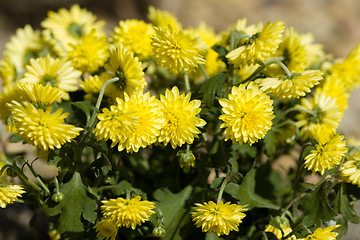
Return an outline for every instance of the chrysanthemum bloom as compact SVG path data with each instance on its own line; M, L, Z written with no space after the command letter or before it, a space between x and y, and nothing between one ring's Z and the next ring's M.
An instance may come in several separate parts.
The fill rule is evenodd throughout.
M30 59L30 65L27 66L27 71L24 75L24 78L20 80L20 82L39 83L43 85L50 85L58 88L67 92L75 91L78 89L79 77L81 76L81 72L75 69L71 66L71 62L59 58L55 59L49 56L44 58Z
M116 98L117 104L110 107L110 111L104 108L103 113L98 115L99 121L95 129L95 134L99 140L105 139L106 140L110 139L112 142L111 148L118 144L118 150L121 151L125 148L127 152L137 152L141 147L143 148L155 142L160 133L160 130L164 124L164 119L160 111L159 101L154 96L150 97L150 92L143 94L140 92L129 97L125 92L124 100Z
M171 28L160 27L162 28L155 28L155 34L152 40L153 52L153 56L157 58L157 63L163 66L173 73L182 73L183 71L192 72L200 65L206 62L201 54L202 52L199 47L199 38L195 38L190 35L185 33L181 30L174 30Z
M148 18L153 25L157 27L167 27L169 26L173 29L181 29L182 27L181 23L180 23L174 15L167 11L162 10L154 8L153 6L149 6L148 11Z
M104 65L105 69L109 72L104 72L101 76L100 80L106 81L113 78L117 77L120 79L116 82L111 84L106 88L105 93L106 95L111 97L114 99L117 97L124 98L124 93L130 96L137 92L142 92L147 83L145 82L144 75L141 64L136 56L135 58L134 56L135 55L121 44L118 44L116 48L112 47L110 54L110 58L109 62Z
M9 106L7 105L13 101L21 101L22 97L22 96L18 94L16 86L15 87L12 83L11 85L7 85L2 91L0 94L0 118L6 126L6 131L12 133L16 133L16 130L13 119L11 116L11 111Z
M236 67L246 65L256 64L256 60L265 61L269 56L275 52L281 41L282 35L284 28L284 23L281 21L277 21L273 23L269 21L264 27L261 32L259 32L253 35L241 46L228 53L226 56L230 62L228 63L233 63Z
M72 62L74 67L84 73L89 71L89 73L94 72L108 60L109 54L109 45L105 36L97 36L94 28L90 33L84 36L77 44L69 43L69 47L70 49L67 53L67 58Z
M239 231L238 227L242 220L246 215L243 213L248 210L244 208L247 206L243 206L235 204L231 204L229 201L224 204L221 200L217 205L212 201L207 202L209 203L204 202L203 204L195 203L196 207L193 207L194 211L195 212L191 212L192 219L197 227L201 227L203 232L213 232L219 236L224 234L228 235L230 231Z
M45 56L49 53L53 52L52 50L42 38L39 30L33 30L30 25L27 25L23 28L17 29L16 34L11 37L10 41L5 45L4 58L9 58L11 63L16 67L16 73L20 73L24 71L26 66L31 58L35 58Z
M317 92L311 99L303 98L301 100L301 104L294 106L300 109L300 113L295 116L297 120L296 125L301 128L300 133L304 139L309 139L312 135L312 131L316 128L320 126L324 126L329 129L333 129L337 128L342 118L342 114L339 107L336 103L336 99L326 95L324 92ZM301 111L302 108L305 111Z
M53 42L56 43L56 46L60 52L63 47L66 51L70 50L69 43L76 44L80 42L83 36L89 33L92 29L96 29L96 34L100 36L104 36L105 34L102 29L105 23L104 21L96 21L96 16L89 12L85 9L81 9L79 5L75 4L68 10L62 7L57 13L49 10L48 16L45 20L41 22L41 26L47 30L45 32L49 40L53 37L58 40Z
M34 105L28 102L23 102L21 103L14 101L9 105L17 132L26 142L39 148L45 151L56 148L61 148L62 145L76 137L82 129L69 124L65 124L64 120L70 113L62 113L62 109L57 110L56 112L52 113L52 107L47 108L45 111L41 108L37 109Z
M281 228L281 230L278 228L269 224L266 226L264 232L271 232L280 240L287 235L292 232L288 219L286 218L275 217L275 218L278 222ZM293 235L290 237L285 239L290 240L295 240L297 239L295 235Z
M42 107L45 105L49 105L56 101L58 101L63 96L64 92L61 90L55 87L48 85L45 86L39 83L31 84L33 83L19 83L16 87L17 92L22 98L25 101L31 102L35 104L39 104L43 105L38 107Z
M114 32L112 35L112 40L114 43L116 45L120 43L124 45L127 49L131 51L137 56L141 59L145 59L150 56L152 51L151 40L152 37L155 32L152 25L140 20L132 19L128 19L130 20L120 21L118 26L114 28Z
M338 134L333 131L327 131L325 126L321 126L313 131L313 136L317 142L316 149L311 151L311 153L305 157L305 168L313 172L312 173L318 172L322 175L324 174L325 170L333 168L336 165L340 164L343 157L347 153L346 142L347 141L343 141L344 137Z
M97 235L105 239L106 240L110 239L111 240L115 240L118 232L118 228L114 222L108 219L104 219L100 221L93 227L96 229Z
M337 78L342 80L344 87L346 91L351 90L352 90L358 86L359 86L360 82L360 67L359 69L360 61L360 45L358 45L350 52L346 59L340 62L336 63L329 69L331 79L332 78Z
M184 143L191 144L194 140L194 138L198 138L198 134L201 133L197 127L202 127L207 123L202 119L201 119L196 116L201 110L200 106L202 101L198 100L194 100L190 101L191 93L179 95L179 90L175 85L172 90L166 89L165 95L161 95L160 98L161 111L165 120L165 124L161 130L160 135L158 139L159 142L163 142L165 146L170 142L172 147L175 149L177 146L181 147Z
M268 95L267 95L251 82L246 88L242 83L239 87L233 86L231 92L228 96L229 99L220 99L219 102L222 107L223 114L218 118L224 122L221 124L220 128L226 128L224 132L226 134L225 141L231 139L233 143L238 142L241 144L248 143L251 145L264 137L272 125L272 120L275 116L273 113L273 102Z
M141 196L137 196L129 200L130 199L124 199L120 197L116 199L113 199L101 201L104 204L100 207L104 216L115 223L119 227L125 226L126 228L130 228L135 229L137 225L140 225L149 219L150 216L156 212L151 209L155 209L155 203L145 200L141 200Z
M330 76L327 76L324 81L321 87L316 89L317 92L324 92L326 95L336 99L336 103L340 108L341 113L344 114L345 111L348 107L348 100L351 94L347 91L345 91L344 85L341 79L337 78L334 78Z
M335 226L330 226L323 229L322 228L318 228L310 235L306 236L303 240L336 240L336 236L339 234L336 232L330 232L333 230L341 226L342 225L333 225Z
M2 80L2 85L3 89L8 87L10 85L14 85L17 81L19 79L22 77L22 74L17 72L16 66L15 65L11 60L11 58L7 57L0 60L0 77Z
M298 98L307 94L305 93L309 93L314 86L319 84L319 81L323 79L321 71L317 70L308 70L301 73L294 73L290 76L286 75L283 75L279 77L272 77L261 79L256 81L264 92L271 93L271 95L278 98L287 100L289 99Z
M358 151L357 151L350 156L347 156L347 160L342 164L340 171L340 177L346 181L346 182L351 183L360 187L360 152Z
M275 53L271 57L282 57L285 59L281 62L288 68L291 73L299 73L304 72L309 65L310 61L310 54L308 53L308 49L302 40L301 35L297 34L293 28L288 28L290 29L286 29L284 34L283 39ZM272 64L265 69L272 75L276 76L284 74L284 72L278 64Z
M10 185L0 184L0 206L1 208L5 208L7 204L10 204L14 202L20 197L21 197L21 194L25 193L22 186L18 185Z
M99 76L97 75L90 75L82 81L81 82L79 86L82 89L87 93L85 96L85 98L92 98L94 93L95 96L96 95L100 92L103 85L104 81L100 80Z

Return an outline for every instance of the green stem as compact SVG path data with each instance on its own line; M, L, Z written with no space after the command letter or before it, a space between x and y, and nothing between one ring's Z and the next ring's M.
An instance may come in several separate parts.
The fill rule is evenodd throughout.
M284 63L280 61L275 62L283 69L286 74L286 75L290 77L292 74L291 73Z
M9 168L15 172L23 182L27 183L39 192L43 190L28 178L20 171L16 168L14 166L10 165L6 164L8 165L3 166L0 171L0 177L3 173L3 172Z
M246 83L246 82L254 80L260 72L268 66L274 63L277 63L285 59L283 58L285 57L275 57L277 58L273 58L266 61L257 68L248 78L243 81L242 82L242 83Z
M227 176L223 181L221 186L220 189L217 200L217 204L220 202L225 188L228 181Z
M202 73L206 79L209 79L210 77L207 73L203 65L201 64L200 63L199 67Z
M45 191L45 195L47 196L50 195L50 192L46 185L45 185L39 176L36 177L36 178L38 182L44 190Z
M282 115L282 116L286 116L289 113L295 111L300 111L305 112L311 115L312 116L316 117L316 114L312 111L308 110L304 108L296 107L292 107L294 108L290 108L283 112Z
M191 91L189 78L188 74L186 70L184 70L184 79L186 92L189 93Z
M55 188L56 193L59 193L60 192L59 188L59 184L58 180L56 176L54 176L53 180L54 178Z

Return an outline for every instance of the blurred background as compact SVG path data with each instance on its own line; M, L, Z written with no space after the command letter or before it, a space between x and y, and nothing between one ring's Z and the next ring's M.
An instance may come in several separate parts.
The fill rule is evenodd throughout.
M92 12L99 19L106 20L106 29L110 33L120 20L133 18L147 20L147 10L149 5L172 12L179 20L185 28L191 26L196 27L201 21L205 21L207 25L214 28L218 32L225 30L239 19L244 17L248 18L248 24L255 24L260 21L265 22L270 21L283 20L287 27L293 26L299 33L313 33L316 43L323 44L325 52L331 54L336 58L344 58L360 41L360 0L246 0L118 0L0 0L0 52L2 53L5 44L15 32L17 28L30 24L35 29L41 29L40 22L46 18L48 10L57 11L60 7L69 8L76 3ZM29 227L30 220L34 215L39 219L40 239L47 239L44 233L47 228L46 221L42 218L41 213L35 213L17 204L13 204L4 209L0 209L0 239L12 240L17 239L32 239L32 233ZM349 103L349 107L341 124L340 128L346 137L355 137L360 139L360 129L359 125L360 113L360 89L353 91ZM360 227L350 224L350 231L344 240L358 240L360 235ZM14 152L19 151L19 145L8 146ZM5 132L2 126L0 132L0 137L5 138ZM21 145L20 151L24 151Z

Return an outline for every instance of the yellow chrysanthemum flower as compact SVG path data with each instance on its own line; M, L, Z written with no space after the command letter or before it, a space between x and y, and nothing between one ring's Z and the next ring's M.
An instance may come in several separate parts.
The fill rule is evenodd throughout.
M21 96L24 101L28 101L34 103L46 105L49 105L57 101L61 98L64 93L63 91L55 87L48 85L45 86L39 83L32 84L30 83L19 83L16 88L17 93Z
M236 67L246 65L251 65L256 63L256 60L265 61L269 56L275 52L281 41L282 35L284 28L284 23L281 21L277 21L273 23L269 21L264 27L261 32L259 32L253 35L241 46L228 53L226 56L230 62L228 63L233 63Z
M21 198L21 194L25 193L22 186L18 185L7 185L1 184L0 187L0 207L2 208L6 208L7 204L11 204L16 201L20 196Z
M205 57L205 61L206 61L204 66L205 68L205 70L210 77L214 76L219 73L226 70L226 64L218 58L219 56L219 54L217 52L210 48L207 53Z
M50 53L54 52L42 38L39 30L33 30L30 25L27 25L23 28L17 29L16 34L11 37L10 41L5 45L4 58L8 58L15 67L17 74L20 74L25 70L25 66L29 63L30 59L45 56Z
M278 228L269 224L266 226L264 232L271 232L280 240L287 235L292 232L288 219L286 218L275 217L275 219L279 224L281 228L281 230ZM293 235L290 237L285 239L290 240L295 240L297 239L295 235Z
M194 100L190 101L191 93L179 95L179 91L177 87L173 87L171 90L167 89L165 95L161 95L160 98L161 111L165 120L165 124L161 130L160 135L158 139L159 142L163 142L165 146L170 142L172 147L175 149L177 146L181 147L184 143L191 144L194 140L194 138L198 138L198 134L201 133L197 127L202 127L207 123L202 119L201 119L196 116L201 110L200 106L202 101L198 100Z
M166 28L162 27L160 28L155 28L155 34L152 40L153 52L153 56L157 58L157 63L163 66L173 73L180 73L184 71L191 72L197 68L199 64L206 63L202 55L202 52L199 47L199 38L195 38L190 35L185 33L181 30L174 30L171 28Z
M305 34L301 34L300 37L302 44L305 48L307 53L308 65L309 66L315 65L322 61L326 56L326 55L323 50L323 46L320 44L313 43L314 41L314 37L312 33L307 33Z
M17 81L18 79L22 77L22 74L17 72L16 66L12 63L11 58L7 57L0 60L0 79L2 79L2 87L3 89L8 87L10 85L14 85Z
M326 95L336 99L336 103L340 108L341 113L344 113L345 111L348 107L348 100L350 96L349 92L345 91L344 85L341 79L337 78L329 77L330 76L326 77L321 88L317 88L316 91L319 92L324 92Z
M197 227L201 227L203 232L213 232L219 236L224 234L228 235L230 231L239 231L238 227L242 220L246 215L243 213L248 210L244 208L247 206L243 206L235 204L231 204L229 201L224 204L221 200L217 205L212 201L207 202L209 203L204 202L203 204L195 203L196 207L193 207L194 211L195 212L191 212L192 219Z
M109 55L109 45L105 36L97 36L94 28L90 33L85 35L77 44L69 43L69 47L70 49L67 53L67 58L72 62L74 67L84 73L87 72L94 72L99 69L99 67L103 66L108 59Z
M202 47L204 44L204 47L206 50L210 48L218 42L220 41L220 37L215 33L214 29L208 27L205 22L201 22L198 26L197 28L191 28L184 30L186 33L191 35L195 36L195 35L200 37L202 42L203 42Z
M118 26L114 28L114 32L112 35L112 40L114 43L116 45L120 43L124 45L127 49L131 51L137 56L141 59L145 59L149 57L152 52L151 39L154 33L155 33L154 29L152 25L140 20L132 19L128 19L130 20L120 21Z
M347 156L347 159L343 164L340 169L340 177L345 181L352 184L357 185L360 187L360 152L358 151L356 151L356 152L349 156Z
M14 100L17 101L21 101L22 97L22 96L17 93L17 89L13 84L9 85L5 88L3 90L0 94L0 118L6 126L6 130L7 132L16 133L16 130L13 119L11 116L11 111L9 105L8 107L8 103L12 103L10 102Z
M82 89L87 93L84 97L89 99L93 97L93 93L95 95L99 93L103 85L104 81L102 81L98 75L90 75L82 81L81 82L79 86Z
M269 93L273 96L278 98L287 100L304 96L311 91L314 86L319 84L319 81L323 79L321 71L317 70L308 70L301 73L293 73L291 76L285 75L278 77L271 78L273 77L255 80L260 86L263 91Z
M343 156L345 156L347 150L346 145L346 141L343 141L344 137L338 134L333 131L327 131L326 127L320 126L313 131L313 136L317 142L316 149L311 151L311 153L305 157L305 168L312 171L312 174L319 171L322 176L324 174L325 170L333 168L336 165L340 164Z
M108 219L104 219L100 221L94 226L95 230L96 228L97 236L99 236L106 240L115 240L118 232L118 228L114 222Z
M126 93L123 100L117 97L117 105L110 106L110 111L104 108L103 113L98 115L99 121L95 129L95 134L98 138L98 140L107 139L112 140L111 148L118 144L118 150L121 151L125 148L127 152L137 152L139 148L143 148L155 142L160 133L160 130L164 124L164 120L160 111L159 101L154 96L150 97L150 92L143 94L139 92L129 97Z
M342 225L333 225L335 226L330 226L323 229L322 228L318 228L311 234L307 236L303 239L301 240L336 240L336 236L339 234L336 232L330 232L333 230L341 226Z
M22 102L21 104L13 100L9 105L17 132L27 142L45 151L56 148L61 148L62 145L76 137L82 129L69 124L65 124L64 119L70 114L66 113L62 113L62 109L57 110L56 112L52 113L52 107L47 108L45 111L42 109L38 109L32 104L28 102Z
M295 116L297 120L296 125L301 128L300 133L304 139L312 138L312 131L320 126L324 126L329 129L333 129L337 128L342 118L342 114L339 107L336 103L336 99L326 95L324 92L317 92L311 99L303 98L301 100L301 104L294 107L299 108L300 113ZM305 111L301 111L302 108Z
M131 227L134 231L137 225L140 225L149 219L150 216L156 212L151 209L155 209L155 203L145 200L141 200L141 196L137 196L131 199L124 199L120 197L116 199L113 199L101 201L104 204L100 207L104 216L115 223L119 227L125 226L127 228Z
M55 59L49 56L44 58L30 59L30 65L27 66L27 71L24 75L24 78L20 80L20 82L39 83L43 85L50 85L58 88L62 90L67 92L74 91L78 90L79 77L81 76L81 72L75 69L71 66L71 62L59 58Z
M351 90L352 90L360 84L360 45L358 45L351 51L345 60L337 63L333 64L329 71L331 73L330 77L335 78L341 79L343 83L343 85L346 91Z
M48 16L45 20L41 22L41 26L46 29L45 33L49 40L55 37L56 41L52 41L61 53L63 49L67 51L71 50L69 44L70 43L76 44L82 41L83 36L89 33L93 29L95 29L98 36L106 36L102 29L105 23L104 21L96 21L96 16L89 12L85 9L81 9L78 4L74 4L69 10L62 8L57 12L49 11Z
M291 73L299 73L304 72L307 67L308 67L310 62L308 50L306 46L303 42L301 36L295 32L294 28L290 28L285 30L282 42L280 43L278 48L272 57L282 57L285 59L282 61ZM266 69L271 75L276 76L284 74L284 72L281 67L277 64L272 64Z
M264 137L272 125L272 120L275 116L273 113L273 102L268 95L263 92L254 84L250 83L246 88L242 83L239 87L233 86L231 92L228 96L229 99L220 99L219 102L222 107L223 114L218 118L224 122L221 124L220 128L226 128L224 132L226 134L225 141L231 139L233 143L238 142L241 144L248 143L251 145Z
M153 6L149 6L148 11L148 18L153 25L157 27L166 27L170 26L173 29L181 29L182 27L181 23L180 23L174 15L167 11L162 10L154 8Z
M124 98L124 93L130 96L137 92L142 92L147 83L145 82L144 75L141 64L136 56L134 58L134 54L122 45L122 44L118 44L116 48L112 47L110 54L110 59L108 63L104 66L107 71L102 74L100 79L104 81L117 77L120 79L116 82L111 84L106 88L105 94L115 99L117 97Z

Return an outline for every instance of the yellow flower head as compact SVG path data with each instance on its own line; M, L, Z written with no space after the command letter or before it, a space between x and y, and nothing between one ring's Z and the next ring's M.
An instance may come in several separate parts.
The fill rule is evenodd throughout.
M125 226L126 228L130 228L135 229L137 225L140 225L149 219L150 216L156 212L151 209L155 209L155 203L145 200L141 200L141 196L137 196L129 200L130 199L124 199L120 197L116 199L113 199L101 201L103 204L101 207L102 212L106 218L112 221L119 227Z
M14 101L9 105L17 132L26 142L39 148L45 151L56 148L61 148L62 145L76 137L82 129L69 124L65 124L64 120L68 115L68 113L62 113L62 109L57 110L56 112L52 113L52 106L44 110L40 108L38 109L32 104L28 102L23 102L21 103Z
M218 58L219 56L219 54L217 52L210 48L207 53L205 57L205 59L206 61L204 66L206 71L210 77L214 76L219 73L226 70L226 64Z
M263 92L254 84L250 83L246 88L242 83L239 87L234 86L228 96L229 99L220 99L219 102L222 107L224 114L219 117L224 123L221 124L220 128L226 128L224 132L226 134L225 141L231 139L233 143L238 142L241 144L248 143L251 145L264 137L272 125L272 120L275 116L273 113L273 102L268 95Z
M269 56L275 52L281 41L282 35L284 28L284 23L281 21L277 21L273 23L269 21L264 27L261 32L259 32L253 35L241 46L228 53L226 56L230 62L228 63L233 63L236 67L246 65L250 65L256 63L256 60L265 61Z
M118 232L118 228L114 222L108 219L105 219L100 221L94 226L95 230L96 228L97 236L99 236L106 240L115 240Z
M83 36L89 33L92 29L96 29L96 34L100 36L104 36L105 34L102 29L105 23L104 21L96 21L96 17L90 12L85 9L81 9L79 5L75 4L68 10L62 7L57 13L49 10L48 16L43 22L42 20L41 26L46 29L45 33L49 39L55 38L58 41L53 41L60 52L63 47L67 51L71 50L69 44L70 43L76 44L80 42Z
M10 85L9 85L5 88L3 90L0 94L0 118L6 126L6 131L9 132L16 133L16 130L13 119L11 116L11 111L9 105L8 107L8 103L11 103L12 100L19 101L23 98L17 92L17 88L12 84Z
M321 228L317 228L312 234L305 237L304 240L336 240L336 236L339 234L336 232L330 232L333 230L341 226L339 225L333 225L335 226L330 226L323 229Z
M84 96L86 97L84 98L92 98L93 94L97 95L100 91L104 82L101 80L100 79L98 75L90 75L82 81L81 82L79 86L82 89L88 94Z
M151 39L154 33L154 29L152 25L140 20L130 19L131 20L120 21L119 26L115 27L114 32L112 35L114 44L116 45L120 43L124 45L127 49L131 51L137 56L141 59L145 59L149 57L152 52Z
M261 90L271 94L271 95L280 99L284 99L286 100L296 98L303 96L307 93L311 92L311 88L320 83L318 82L323 79L321 71L317 70L308 70L301 73L293 73L291 76L283 75L279 77L260 79L256 81L261 87Z
M45 85L45 86L39 83L32 84L30 83L18 83L16 89L17 93L21 96L24 101L27 101L32 103L46 105L46 106L51 104L56 101L60 100L64 93L63 91L55 87L49 86L51 85Z
M341 166L340 173L340 177L345 181L352 184L357 185L360 187L360 152L358 151L356 151L356 152L349 156L347 156L347 159L345 163Z
M106 62L109 56L109 45L105 36L97 36L94 28L90 33L85 35L77 44L69 43L69 47L70 49L67 53L67 58L72 62L74 67L79 70L83 72L94 72Z
M101 75L101 80L106 81L113 78L118 77L120 81L110 84L106 89L105 94L115 99L117 97L124 98L124 93L130 96L137 92L142 92L147 83L145 82L144 75L141 64L136 56L134 58L134 54L122 45L122 44L118 44L116 48L112 47L110 54L110 59L108 63L104 66L107 71Z
M16 34L11 37L10 41L5 45L4 58L8 58L13 66L15 67L15 72L19 74L25 70L25 66L28 64L30 59L45 56L49 53L53 53L52 49L46 46L47 44L42 38L39 30L33 30L30 25L27 25L23 28L17 29Z
M311 153L305 157L305 168L312 171L312 174L319 171L322 176L324 174L325 170L333 168L336 165L340 164L343 157L347 153L346 143L347 142L343 141L344 137L338 134L333 131L328 131L325 126L320 126L313 130L313 136L317 142L316 149L311 151Z
M344 85L341 79L337 78L335 78L330 75L326 77L321 88L317 88L316 91L319 92L324 92L326 95L336 99L336 103L340 108L341 113L343 114L348 107L348 100L351 94L347 91L345 91Z
M155 28L155 34L152 40L153 52L153 56L157 58L157 63L163 66L173 73L180 73L184 71L190 72L195 70L199 64L206 63L202 55L201 56L202 51L198 47L199 43L199 38L195 38L190 35L185 33L181 30L174 30L171 28L166 28L162 27L160 28Z
M167 11L160 10L153 7L154 6L149 6L148 11L148 18L153 25L157 27L169 27L169 26L173 29L181 29L182 27L181 23L180 23L174 15Z
M205 22L201 22L198 26L197 28L191 28L184 30L187 33L191 35L200 37L203 44L201 44L206 50L210 48L218 42L220 41L220 40L219 36L215 33L214 29L208 27Z
M21 74L17 72L16 66L12 63L11 58L7 57L0 60L0 79L2 79L2 83L3 89L9 87L7 86L12 85L17 82L18 79L21 78Z
M99 121L95 129L95 133L99 140L104 139L112 139L112 147L118 144L118 150L121 151L125 149L129 152L137 152L139 148L143 148L155 142L160 133L160 130L164 124L164 120L159 110L159 101L154 96L150 97L150 92L143 94L139 92L129 97L126 93L124 99L117 98L117 105L110 106L110 111L104 108L103 113L98 115Z
M1 184L0 187L0 207L2 208L6 208L6 205L15 202L20 196L21 198L21 194L25 193L22 186L18 185L7 185Z
M336 103L336 99L326 95L324 92L317 92L311 99L303 98L301 100L301 104L295 106L300 109L300 113L295 116L297 120L297 127L301 128L300 133L304 139L309 139L312 135L312 131L320 126L325 126L329 129L337 128L342 118L342 114L339 107ZM301 109L305 109L302 112Z
M278 239L280 240L287 235L292 232L288 219L286 218L275 217L275 219L279 224L281 228L281 230L278 228L269 224L266 226L264 231L266 232L270 232L274 233L277 238ZM291 237L285 239L290 240L295 240L297 239L296 236L292 235Z
M20 82L39 83L43 85L50 85L58 88L65 91L74 91L78 90L79 77L81 76L81 72L75 69L71 66L71 62L58 58L56 59L49 56L44 58L30 59L30 65L27 66L27 71L24 75L24 78L20 80Z
M183 94L179 95L179 91L177 87L173 87L172 90L166 89L165 95L161 95L160 98L161 111L165 120L165 125L162 127L158 141L163 142L165 146L170 142L172 147L175 149L177 146L181 147L184 143L191 144L194 140L194 138L198 138L199 130L197 127L202 127L207 123L202 119L201 119L196 116L201 110L200 106L202 101L196 100L190 101L191 95L189 92L187 95Z
M248 210L244 208L247 206L243 206L235 204L231 204L229 201L224 204L221 200L217 205L212 201L207 202L209 203L204 202L203 204L195 203L196 207L193 207L194 211L195 212L191 212L192 219L197 227L201 227L203 232L213 232L219 236L224 234L228 235L230 231L239 231L238 227L242 220L246 215L243 213Z

